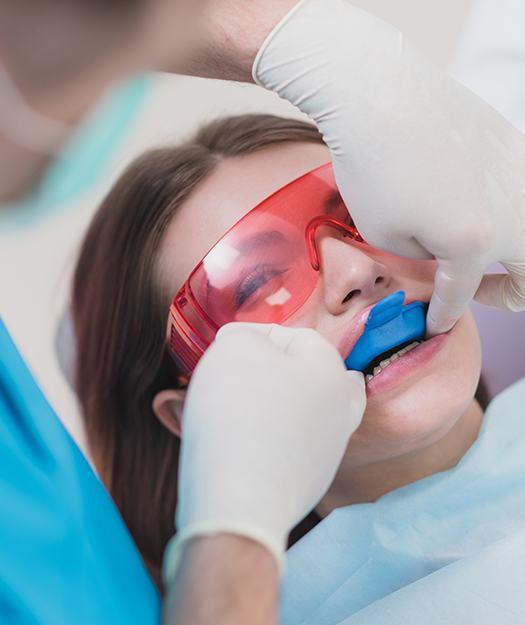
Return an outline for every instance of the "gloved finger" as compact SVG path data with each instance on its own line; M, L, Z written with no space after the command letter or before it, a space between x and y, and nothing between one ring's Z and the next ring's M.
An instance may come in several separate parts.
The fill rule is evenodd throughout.
M357 227L367 243L383 251L391 252L391 253L409 258L421 260L428 260L436 258L415 236L407 236L406 232L398 233L393 233L391 228L382 226L380 230L378 227L372 235L367 235L368 229L362 227L362 233L356 220Z
M302 337L303 337L305 332L313 332L315 331L301 328L284 327L277 324L273 324L267 336L270 341L278 348L284 352L289 353L291 345Z
M335 346L314 329L308 328L294 328L295 332L289 335L287 344L284 348L287 353L292 356L299 356L302 360L306 359L310 359L315 362L318 367L323 358L336 358L341 361L341 365L344 366L343 360Z
M366 390L365 379L364 374L358 371L347 371L346 374L347 379L349 380L354 388L353 396L353 400L357 402L357 406L361 412L364 412L366 404Z
M351 435L355 432L363 419L366 407L366 395L365 376L359 371L345 371L345 379L347 384L350 403L349 415L351 419L350 428L351 426Z
M346 371L346 377L351 383L352 388L351 392L352 406L352 415L359 420L354 423L354 427L356 430L363 418L366 407L367 399L365 381L364 375L360 372L356 371Z
M429 306L427 317L427 337L446 332L452 328L458 319L462 316L476 292L483 277L483 268L481 264L471 263L467 266L464 260L458 261L440 260L435 276L434 291Z
M227 336L241 332L250 331L264 336L268 336L274 324L269 324L245 322L231 322L221 327L216 334L215 341L219 340Z
M242 332L249 332L266 338L276 347L283 351L288 351L289 346L298 333L302 337L304 332L315 331L307 329L287 327L272 323L267 324L244 322L232 322L220 328L216 336L216 341L228 336Z
M504 283L502 291L504 307L510 311L517 312L525 310L525 263L502 263L509 273L508 278Z
M525 310L525 263L502 263L504 267L508 270L509 274L490 274L485 276L482 281L475 296L476 301L486 305L505 309L516 312Z
M364 374L359 371L348 370L346 375L351 382L357 386L359 390L365 391L365 381Z

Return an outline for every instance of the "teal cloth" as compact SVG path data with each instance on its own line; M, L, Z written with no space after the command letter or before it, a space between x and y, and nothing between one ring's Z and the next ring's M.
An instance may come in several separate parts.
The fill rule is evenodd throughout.
M160 622L160 601L157 591L117 510L107 492L43 396L0 319L0 624L14 625L152 625Z
M508 570L510 576L524 582L523 565L518 569L496 545L510 541L525 557L525 379L518 382L494 399L487 409L479 437L456 467L387 494L374 503L353 505L334 511L288 552L281 607L282 625L335 625L354 615L346 623L385 623L400 610L428 606L422 589L429 588L434 575L438 575L437 588L444 577L459 580L454 587L459 589L469 575L472 588L476 586L472 562L478 562L478 581L480 589L490 561L494 563L495 570ZM506 589L513 587L500 575L499 587L492 586L496 598L501 597L500 610L524 617L519 623L525 623L525 595L518 592L510 605ZM450 618L440 623L502 623L507 621L475 621ZM421 622L435 622L424 612L419 612ZM465 591L463 599L469 604L473 596ZM494 612L486 609L487 617Z
M89 189L102 175L148 95L151 81L150 75L141 75L118 86L105 96L95 109L74 133L37 187L27 196L14 205L3 207L0 213L0 229L17 229L28 225L52 212L65 208L76 196Z

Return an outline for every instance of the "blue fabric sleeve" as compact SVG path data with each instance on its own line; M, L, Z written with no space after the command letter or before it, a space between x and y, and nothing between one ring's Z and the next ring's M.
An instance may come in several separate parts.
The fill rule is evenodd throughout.
M154 624L160 621L160 603L158 593L124 524L110 497L40 391L0 319L0 622L12 625L34 625Z

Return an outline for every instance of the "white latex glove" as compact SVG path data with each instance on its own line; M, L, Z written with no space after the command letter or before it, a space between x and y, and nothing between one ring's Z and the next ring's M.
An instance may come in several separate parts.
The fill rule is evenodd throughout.
M184 406L176 524L177 533L168 547L165 558L165 577L172 579L184 543L191 537L225 532L247 536L265 545L281 563L289 531L314 508L331 484L351 436L361 421L365 405L363 374L347 371L337 350L314 330L290 328L274 325L242 323L224 326L199 363L193 375Z
M302 0L270 34L255 60L253 71L255 81L279 94L313 118L331 151L339 188L364 238L371 244L404 256L425 258L434 257L440 262L428 314L427 329L430 334L447 331L462 314L475 293L478 301L516 311L525 309L525 137L491 107L424 58L395 28L342 0ZM482 276L489 263L502 261L509 274Z

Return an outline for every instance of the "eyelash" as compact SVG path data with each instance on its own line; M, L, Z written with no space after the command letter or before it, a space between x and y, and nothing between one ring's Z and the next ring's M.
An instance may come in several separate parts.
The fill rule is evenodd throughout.
M236 289L235 296L235 303L237 308L240 308L259 288L263 286L273 278L283 274L289 269L287 268L281 269L277 269L263 265L260 265L253 268L251 272L247 276L243 278L240 284Z

